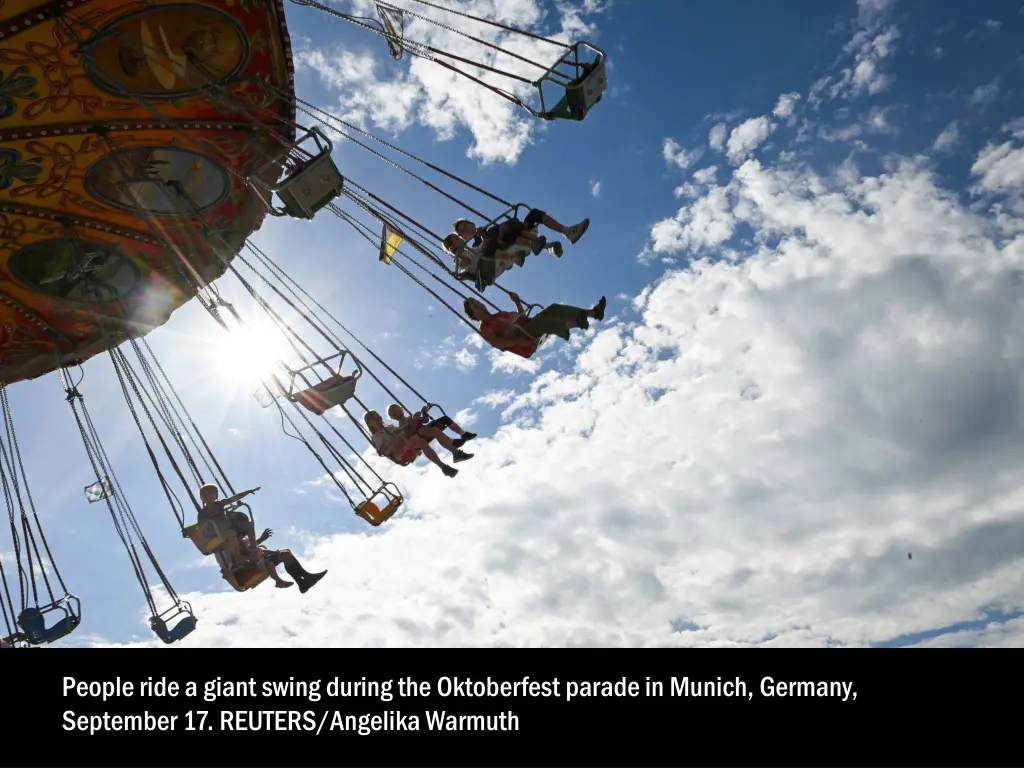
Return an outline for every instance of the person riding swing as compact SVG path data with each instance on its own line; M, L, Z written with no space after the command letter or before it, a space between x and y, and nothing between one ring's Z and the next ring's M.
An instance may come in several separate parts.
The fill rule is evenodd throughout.
M527 307L516 293L510 292L509 296L516 305L517 312L500 312L490 313L482 303L468 297L464 302L464 309L469 319L480 322L479 331L486 342L496 349L510 352L524 358L529 359L548 335L556 335L568 342L571 329L588 330L590 318L603 321L607 300L603 296L594 307L588 309L558 304L550 305L531 319Z

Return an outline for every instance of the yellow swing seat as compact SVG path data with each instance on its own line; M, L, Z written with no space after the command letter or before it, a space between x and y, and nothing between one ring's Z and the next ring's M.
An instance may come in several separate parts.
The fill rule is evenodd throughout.
M399 509L405 500L400 496L393 498L381 509L372 501L368 500L361 503L355 508L356 515L365 520L373 526L378 527L383 523L390 519Z

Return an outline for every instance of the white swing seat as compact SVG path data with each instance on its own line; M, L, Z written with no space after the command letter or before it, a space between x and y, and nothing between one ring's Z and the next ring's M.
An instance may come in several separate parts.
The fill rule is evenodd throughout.
M358 376L351 375L349 376L334 376L304 391L297 393L290 398L315 414L321 415L331 408L344 404L354 396Z

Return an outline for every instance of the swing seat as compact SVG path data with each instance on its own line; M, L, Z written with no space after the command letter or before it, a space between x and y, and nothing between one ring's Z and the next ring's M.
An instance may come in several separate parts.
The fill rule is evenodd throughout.
M317 128L311 128L286 149L285 156L290 156L307 138L312 138L316 145L316 155L300 165L293 165L282 179L275 184L266 185L260 179L280 167L277 160L267 163L249 180L266 205L272 215L312 220L317 212L340 196L345 180L331 157L333 146L329 139ZM277 208L273 203L275 193L283 205Z
M157 615L150 618L150 626L154 633L166 644L171 644L181 640L195 630L197 625L197 620L195 616L188 612L184 612L187 614L170 629L165 620Z
M196 547L204 556L214 554L224 547L226 543L222 536L218 533L211 536L207 531L201 530L207 528L207 524L197 524L186 527L183 531L184 537L189 538Z
M513 262L509 261L500 261L496 259L483 256L467 247L460 251L456 259L455 277L461 281L472 281L479 292L483 293L487 287L495 284L497 279L512 266ZM528 253L529 249L519 245L506 249L506 252L513 256L518 248ZM470 264L464 267L459 265L459 260L464 256L469 256Z
M243 592L254 588L270 577L266 570L260 571L249 570L247 569L241 572L235 571L222 572L223 577L237 592Z
M68 635L78 627L81 621L80 601L73 595L68 595L63 598L54 602L47 606L27 609L18 616L17 622L24 632L28 642L33 645L38 645L52 643ZM59 610L63 612L63 616L50 626L46 626L46 615Z
M379 527L383 523L390 519L400 508L404 500L400 497L396 497L388 502L382 510L376 504L371 501L365 501L358 505L355 511L357 515L375 527Z
M355 392L357 376L338 376L331 377L316 385L295 395L293 399L308 410L317 415L321 415L331 408L336 406L343 405L354 396Z
M296 169L279 184L276 192L283 205L283 214L296 218L312 220L316 213L341 195L344 179L329 154L321 154L301 167Z
M599 55L590 69L566 86L564 97L545 115L549 119L562 119L582 121L593 107L600 102L607 87L607 76L604 56Z

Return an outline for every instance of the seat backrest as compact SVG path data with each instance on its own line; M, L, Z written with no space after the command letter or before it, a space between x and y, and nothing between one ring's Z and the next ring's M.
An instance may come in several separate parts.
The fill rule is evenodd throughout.
M183 529L186 535L203 555L208 555L213 554L221 550L226 544L217 529L216 525L211 522L200 524L196 524Z
M381 510L373 501L365 501L358 506L355 511L357 515L375 527L379 526L384 522L391 518L398 510L403 502L402 497L397 497L390 500L386 506Z
M264 570L259 571L246 571L242 572L244 578L240 578L240 572L230 571L223 574L226 581L238 592L243 592L253 588L259 585L269 577L269 573Z
M43 608L28 608L18 616L18 623L24 631L28 641L34 645L54 642L70 634L79 625L79 618L64 603L59 603ZM45 614L61 610L61 617L52 625L47 628Z
M166 622L159 616L154 616L150 618L150 625L155 634L166 644L171 644L181 640L197 628L197 620L194 615L187 614L171 628L168 627Z
M582 118L590 108L600 101L607 87L607 76L605 62L602 56L597 58L592 69L576 83L566 87L566 97L572 112Z
M331 408L345 403L354 396L357 378L353 376L334 376L308 389L296 394L294 399L310 411L319 415Z

